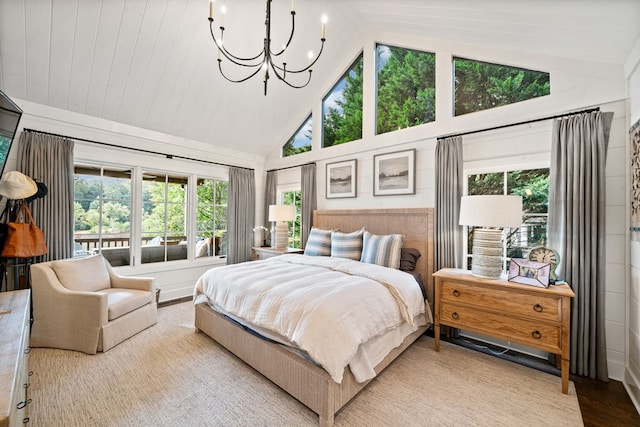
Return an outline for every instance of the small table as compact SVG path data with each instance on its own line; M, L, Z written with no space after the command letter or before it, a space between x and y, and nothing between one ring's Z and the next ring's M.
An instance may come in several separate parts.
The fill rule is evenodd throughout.
M296 248L289 248L279 249L271 247L252 247L253 255L253 260L261 260L280 255L285 254L303 254L304 250Z
M555 285L544 288L510 282L505 279L490 279L473 276L469 270L453 269L442 269L433 274L435 281L434 335L435 341L435 350L439 351L441 325L449 326L475 332L528 346L557 354L562 382L562 393L568 394L570 329L570 308L571 300L575 295L567 284Z

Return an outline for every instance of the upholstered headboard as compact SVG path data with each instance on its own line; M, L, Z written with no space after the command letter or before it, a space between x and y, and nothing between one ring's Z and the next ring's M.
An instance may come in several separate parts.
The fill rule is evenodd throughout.
M344 232L351 232L365 227L368 231L374 234L403 234L405 238L403 248L415 248L420 251L421 255L416 264L416 272L422 276L428 301L433 311L434 303L433 280L434 256L434 208L408 208L406 209L373 209L351 210L314 210L312 225L324 229L338 229Z

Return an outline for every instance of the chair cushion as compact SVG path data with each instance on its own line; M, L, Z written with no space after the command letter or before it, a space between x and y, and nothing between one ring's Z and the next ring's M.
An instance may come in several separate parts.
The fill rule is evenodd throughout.
M107 293L108 303L108 320L111 321L119 317L135 310L147 304L152 302L152 293L147 291L122 288L110 288L102 290L102 292Z
M103 258L100 254L84 258L57 260L51 262L51 266L62 285L70 290L77 291L86 291L93 292L102 290L110 287L110 277Z

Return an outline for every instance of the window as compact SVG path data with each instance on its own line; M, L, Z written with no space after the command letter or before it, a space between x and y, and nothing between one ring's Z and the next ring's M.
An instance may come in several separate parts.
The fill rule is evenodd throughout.
M301 248L301 191L287 191L282 193L283 204L288 205L295 205L296 209L296 216L295 220L288 223L289 230L288 243L288 247L295 248Z
M510 229L505 241L505 249L507 256L507 261L511 258L526 258L531 248L545 244L547 233L549 181L549 168L520 170L502 172L468 175L467 183L468 187L467 195L499 195L504 194L521 195L523 204L523 225L518 229ZM468 268L470 269L472 241L473 235L473 227L469 227L468 240Z
M376 78L377 92L376 104L377 118L376 133L380 134L425 123L435 121L435 54L379 44L376 47Z
M312 147L312 116L310 115L295 133L283 147L282 156L285 157L305 152L311 151Z
M227 254L226 217L227 207L227 196L228 182L214 179L198 179L197 194L196 223L196 249L195 258L206 256L223 256Z
M187 177L147 171L142 171L142 210L141 263L148 263L169 261L187 258L186 223L186 209Z
M325 97L322 104L323 118L323 124L322 147L328 147L363 138L362 137L363 77L363 55L361 54L346 73Z
M74 256L82 256L97 253L110 253L117 254L117 261L112 262L112 265L130 265L131 209L131 169L110 168L97 166L76 166L74 177Z
M453 57L454 77L454 115L456 116L518 102L550 94L550 77L549 73L466 59Z

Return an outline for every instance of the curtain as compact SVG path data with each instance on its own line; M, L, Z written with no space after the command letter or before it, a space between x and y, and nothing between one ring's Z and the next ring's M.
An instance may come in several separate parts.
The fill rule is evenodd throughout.
M33 200L30 207L36 224L44 233L48 248L48 254L39 259L43 261L62 259L72 257L74 253L74 163L73 158L74 142L66 138L30 131L23 131L20 137L19 143L17 164L20 171L33 179L46 185L48 191L45 197Z
M462 228L459 223L460 202L463 190L463 161L462 136L438 139L435 154L435 191L436 195L435 208L435 270L447 267L462 267Z
M271 229L271 225L269 221L269 206L277 203L277 171L268 171L266 177L265 194L265 198L263 210L263 223L267 230Z
M549 217L548 228L549 246L557 250L560 256L559 276L568 282L575 294L572 303L571 318L570 369L571 373L608 381L604 317L605 255L605 168L608 140L613 113L592 112L556 120L553 125L549 194Z
M227 206L227 264L233 264L251 260L251 245L253 241L253 230L255 218L255 175L253 170L238 168L230 168L229 175Z
M309 164L301 166L301 213L302 217L301 224L301 248L304 248L310 232L313 212L317 207L316 173L316 164Z

